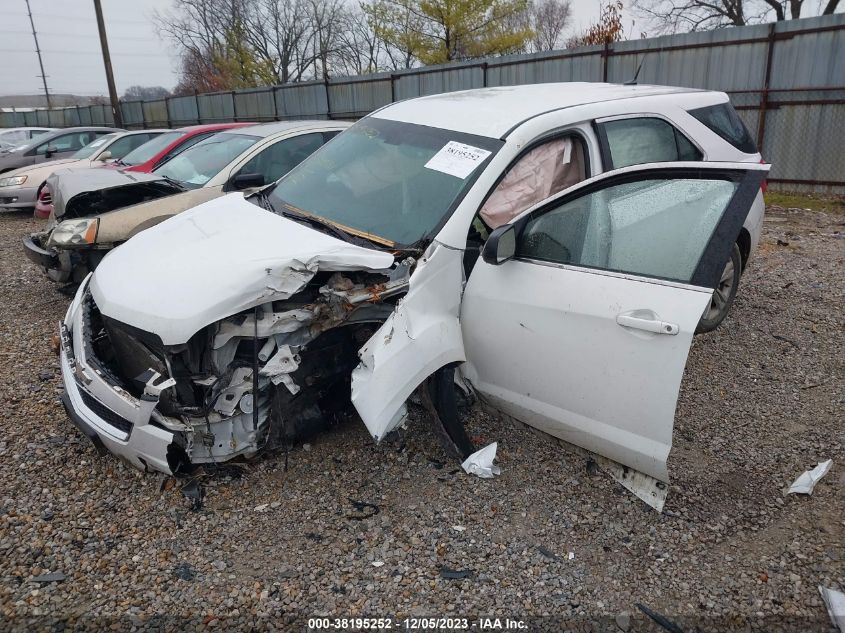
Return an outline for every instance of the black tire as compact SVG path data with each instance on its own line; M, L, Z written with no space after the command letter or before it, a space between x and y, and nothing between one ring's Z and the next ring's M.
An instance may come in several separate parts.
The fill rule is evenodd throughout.
M728 314L735 298L742 270L742 258L738 244L734 244L729 260L727 261L718 285L705 312L702 316L695 331L696 334L711 332L717 328Z
M437 371L428 381L429 393L436 412L449 439L461 458L465 458L472 454L476 449L467 434L461 417L458 402L458 389L454 381L454 367L446 367Z

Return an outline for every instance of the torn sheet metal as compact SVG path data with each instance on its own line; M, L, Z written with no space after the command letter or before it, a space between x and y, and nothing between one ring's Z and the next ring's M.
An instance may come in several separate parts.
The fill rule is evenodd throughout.
M408 294L399 301L395 310L359 351L360 363L352 373L352 402L373 437L378 441L404 421L405 413L404 403L418 385L426 378L445 365L465 360L459 316L461 295L463 251L453 250L434 241L419 263L410 280Z
M166 346L183 343L202 327L256 305L287 298L299 291L318 270L345 271L377 271L390 268L394 262L393 254L351 244L260 208L236 193L203 204L140 233L109 255L110 265L101 268L91 282L91 291L102 314L121 322L158 335Z
M833 624L838 628L841 633L845 633L845 594L839 591L819 586L818 588L824 602Z
M787 494L812 494L814 488L817 482L827 474L832 464L832 459L819 463L816 467L801 474L792 484L787 491Z
M497 475L501 474L501 469L493 463L496 455L497 447L497 442L493 442L472 454L462 463L462 467L467 474L473 474L481 478L489 479Z

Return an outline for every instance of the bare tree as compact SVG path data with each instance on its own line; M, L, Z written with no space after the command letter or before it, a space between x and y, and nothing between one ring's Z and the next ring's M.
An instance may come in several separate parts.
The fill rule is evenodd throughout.
M738 26L800 18L805 7L812 5L804 0L633 0L633 9L639 15L649 21L654 31L664 33L705 30L734 26ZM832 13L837 7L839 0L828 0L822 14Z
M161 86L148 86L134 85L127 88L121 99L126 101L139 100L150 100L161 99L170 96L170 91Z
M312 36L309 12L310 6L303 0L253 0L246 18L248 28L247 37L249 43L256 53L271 63L273 70L275 83L285 83L301 80L313 62L313 53L309 52L307 46Z
M531 5L529 10L531 21L531 25L534 35L532 42L533 51L550 51L563 47L563 34L569 25L572 13L570 0L538 0Z

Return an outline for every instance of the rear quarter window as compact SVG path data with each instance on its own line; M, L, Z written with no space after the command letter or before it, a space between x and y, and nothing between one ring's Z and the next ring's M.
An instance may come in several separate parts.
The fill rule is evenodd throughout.
M689 110L689 114L737 149L748 154L756 154L758 150L749 132L731 104L727 103L726 103Z

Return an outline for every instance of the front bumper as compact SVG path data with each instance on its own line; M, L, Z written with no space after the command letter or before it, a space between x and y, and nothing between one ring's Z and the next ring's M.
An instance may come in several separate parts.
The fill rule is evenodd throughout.
M45 248L41 245L46 243L49 236L49 232L33 234L23 239L24 252L28 259L41 268L45 270L50 279L60 284L74 279L74 269L84 263L86 255L85 249L67 249ZM76 276L77 282L84 272L84 267Z
M30 209L35 207L37 199L37 187L23 187L19 188L9 187L0 188L0 207L9 208L21 208Z
M75 425L100 448L105 449L123 458L140 470L156 470L172 475L168 452L174 441L174 433L152 423L152 412L157 402L145 398L137 399L119 386L100 368L92 350L87 346L82 333L85 327L86 310L81 300L87 290L87 280L80 287L77 296L60 327L60 363L65 392L62 399L69 416Z
M23 242L24 252L28 259L38 266L47 269L59 267L59 259L55 250L42 248L35 236L31 236L24 237Z

